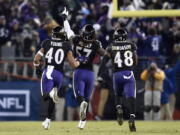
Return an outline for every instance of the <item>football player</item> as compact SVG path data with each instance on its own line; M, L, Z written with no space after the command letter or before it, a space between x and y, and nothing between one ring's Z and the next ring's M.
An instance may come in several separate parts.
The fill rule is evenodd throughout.
M113 68L113 86L115 95L115 99L117 112L117 118L119 125L123 125L123 115L122 104L123 94L124 94L127 100L127 107L129 111L130 115L129 116L129 125L130 131L136 131L135 122L134 123L135 117L135 107L136 89L135 80L133 72L133 67L137 64L137 60L136 45L127 40L128 32L124 29L116 29L114 32L113 37L113 41L111 45L107 47L107 52L102 61L100 68L102 68L108 61L110 59L112 60Z
M97 54L101 55L101 56L105 54L105 50L101 47L101 42L96 39L96 37L95 30L91 24L88 24L83 27L80 35L75 35L73 31L71 29L69 23L67 19L64 19L64 27L67 34L68 39L72 41L73 47L74 56L80 61L80 66L75 69L73 79L73 84L74 94L77 100L80 105L80 109L79 116L80 120L78 126L78 128L83 129L85 125L86 121L86 117L88 105L94 86L94 79L93 64L93 60ZM67 18L69 12L65 9L62 14L67 16L64 18Z
M36 53L34 60L34 65L36 68L36 72L38 76L41 76L41 66L40 61L43 56L45 59L45 67L42 74L41 81L41 91L43 99L50 102L52 101L53 99L54 103L58 103L60 99L59 100L58 94L61 88L63 79L63 67L66 57L70 65L74 68L78 67L80 63L78 62L80 61L76 61L73 55L72 50L70 45L67 41L67 37L63 27L59 26L56 26L52 31L52 38L50 39L44 40L41 45L41 49ZM49 115L46 119L42 124L45 129L48 129L50 126L50 115L51 114L53 113L49 113ZM52 111L52 106L48 104L48 111Z

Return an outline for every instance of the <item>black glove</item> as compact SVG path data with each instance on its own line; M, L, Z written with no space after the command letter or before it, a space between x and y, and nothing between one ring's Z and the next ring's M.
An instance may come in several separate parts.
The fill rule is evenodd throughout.
M42 69L41 66L40 66L36 68L36 74L38 78L41 78L42 73Z
M86 57L76 57L77 60L81 63L86 64L88 62L88 58Z

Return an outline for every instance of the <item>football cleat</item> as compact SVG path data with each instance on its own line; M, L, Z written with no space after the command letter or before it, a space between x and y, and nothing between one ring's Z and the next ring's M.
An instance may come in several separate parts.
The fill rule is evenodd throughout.
M79 115L80 120L85 120L86 118L86 112L88 104L87 102L83 101L80 106L80 110Z
M85 121L80 120L78 126L79 129L84 129L86 123L86 119Z
M58 93L58 92L57 88L53 88L49 94L52 99L53 99L54 103L59 103L60 101L60 99L57 93Z
M117 120L119 125L122 125L123 123L123 111L121 106L119 105L117 105L116 107L117 113L116 111L117 115Z
M45 122L42 122L42 125L45 130L48 130L50 128L50 124L51 120L47 118L43 121Z
M136 132L135 120L135 116L133 115L131 115L129 121L129 128L131 132Z

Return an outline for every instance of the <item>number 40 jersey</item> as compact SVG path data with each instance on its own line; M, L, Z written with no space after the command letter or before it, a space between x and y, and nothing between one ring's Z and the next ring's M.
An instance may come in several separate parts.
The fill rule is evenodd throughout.
M127 70L133 70L133 68L135 64L135 60L134 51L138 50L137 49L136 45L130 42L126 41L122 42L115 42L111 44L111 45L107 47L107 51L110 55L112 60L112 63L114 68L114 72L117 72Z
M60 71L63 72L63 67L65 59L67 55L68 51L72 51L71 46L69 43L70 42L65 41L52 39L48 39L48 40L43 41L41 45L41 46L44 50L45 60L45 68L47 68L49 66L53 66L54 68L55 69Z

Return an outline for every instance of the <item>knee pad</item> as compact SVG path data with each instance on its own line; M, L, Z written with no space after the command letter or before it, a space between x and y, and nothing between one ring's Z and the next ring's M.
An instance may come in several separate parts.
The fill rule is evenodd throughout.
M158 111L159 113L160 107L160 106L153 106L153 111L157 113Z
M151 106L147 105L148 106L144 106L144 111L146 112L150 112L152 108Z

